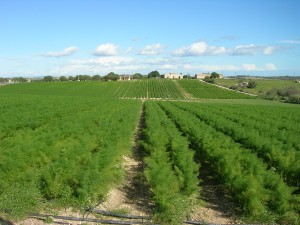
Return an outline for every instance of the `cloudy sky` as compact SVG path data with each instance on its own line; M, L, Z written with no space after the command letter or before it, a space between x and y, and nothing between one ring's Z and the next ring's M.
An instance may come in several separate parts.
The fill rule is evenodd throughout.
M53 0L49 1L33 0L0 0L0 77L25 76L29 77L51 75L55 76L66 75L87 74L92 75L97 74L104 75L112 71L117 73L130 74L137 72L145 74L157 69L160 73L171 72L180 72L188 74L217 71L225 75L243 74L268 76L273 75L300 75L300 31L299 27L300 15L300 0L161 0Z

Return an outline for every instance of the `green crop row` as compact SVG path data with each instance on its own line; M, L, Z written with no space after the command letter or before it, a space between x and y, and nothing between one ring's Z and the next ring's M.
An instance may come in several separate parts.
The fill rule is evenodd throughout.
M196 98L203 99L249 99L254 97L241 93L240 93L233 91L224 89L196 80L178 80L179 84L185 89L185 91L191 94Z
M262 162L257 156L234 141L229 137L218 131L192 113L188 112L177 107L174 104L167 102L158 103L162 108L180 129L184 134L190 138L195 150L206 160L210 162L212 168L219 179L228 189L245 214L253 220L259 222L275 222L293 224L298 224L299 220L300 200L299 195L293 193L296 189L286 185L278 174L271 170L268 170L267 165Z
M55 202L62 206L91 206L106 196L109 189L115 183L121 182L122 174L122 156L131 152L131 139L135 131L135 127L138 120L141 102L97 98L41 96L2 95L0 99L1 103L0 114L0 178L0 209L10 209L15 217L23 215L29 212L37 211L42 202Z
M300 129L296 130L286 130L293 125L296 129L295 122L291 117L289 121L282 121L279 115L283 112L285 116L290 116L296 118L300 117L300 111L295 108L266 108L265 106L263 111L258 111L257 107L247 108L247 113L251 114L252 118L248 118L243 114L232 116L234 109L228 106L216 107L217 106L208 107L202 104L188 104L176 103L177 106L195 115L200 119L217 130L232 138L236 142L240 143L244 147L254 152L266 162L267 162L269 167L276 171L286 181L291 185L300 187L300 156L298 136ZM267 116L264 116L263 112L269 110L273 112L273 116L278 115L277 119L269 120L267 125L262 122L267 120ZM223 110L220 113L219 109ZM231 116L231 119L226 118ZM283 126L287 129L282 129Z
M155 102L145 102L145 128L143 134L143 145L146 157L145 160L146 164L145 175L149 184L152 193L156 208L155 212L155 216L158 221L164 224L181 224L182 222L187 216L193 204L193 199L198 195L198 178L199 166L194 162L193 153L189 148L189 142L178 130L174 124L159 107Z
M184 98L181 92L178 88L174 82L175 81L164 79L149 79L145 80L129 81L122 82L118 82L120 83L120 87L114 94L114 96L117 96L121 98L165 98L169 99Z

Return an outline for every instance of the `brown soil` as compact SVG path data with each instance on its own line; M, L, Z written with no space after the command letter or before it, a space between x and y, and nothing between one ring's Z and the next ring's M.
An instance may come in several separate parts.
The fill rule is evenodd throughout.
M140 140L141 132L144 126L144 107L142 107L140 114L140 120L136 128L136 132L134 137L132 141L133 147L132 156L123 156L124 162L123 166L124 166L126 176L123 183L120 187L113 189L109 192L107 201L99 205L97 208L98 209L110 211L123 211L127 214L132 215L146 216L150 216L151 212L152 204L150 197L149 189L143 175L144 164L142 158L138 141Z
M236 224L242 222L237 219L235 211L234 204L225 196L218 190L218 185L201 185L202 189L201 190L201 199L204 201L203 206L196 206L193 213L192 212L191 220L195 221L199 221L207 223L220 224Z

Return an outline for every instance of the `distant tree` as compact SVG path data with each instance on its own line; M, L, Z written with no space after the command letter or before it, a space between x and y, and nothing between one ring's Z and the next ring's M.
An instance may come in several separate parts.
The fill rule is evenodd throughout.
M91 76L87 75L79 75L79 79L80 81L84 81L91 80Z
M300 104L300 96L290 96L287 101L288 102L296 104Z
M68 78L64 76L62 76L58 79L61 81L68 81Z
M184 75L183 78L186 79L191 79L192 78L190 74L186 74L188 75Z
M210 76L210 78L215 79L216 78L220 78L220 75L218 73L214 72L212 72Z
M238 85L233 85L229 87L229 89L236 90L238 90Z
M7 78L0 78L0 82L3 83L5 83L9 81L9 79Z
M104 78L106 80L110 80L114 81L118 80L120 76L119 75L114 73L115 72L111 72L107 74Z
M215 79L210 77L211 76L207 76L202 80L208 83L215 83Z
M252 80L251 79L248 83L247 87L250 88L255 88L257 85L256 81Z
M51 76L45 76L43 80L45 81L43 82L51 82L55 79Z
M92 80L101 80L101 76L99 75L93 75L92 78Z
M135 73L133 76L133 79L142 79L143 77L143 75L139 73Z
M148 78L157 78L158 77L159 79L160 75L158 71L153 71L148 74Z
M290 97L293 96L300 95L299 91L295 86L292 86L285 88L286 96Z
M23 83L28 81L26 78L22 77L16 77L12 78L12 81L15 82Z
M295 96L300 94L296 87L292 86L288 87L282 89L278 89L277 91L277 95L284 97L288 97Z
M73 81L74 79L74 77L73 76L69 76L68 79L68 81Z

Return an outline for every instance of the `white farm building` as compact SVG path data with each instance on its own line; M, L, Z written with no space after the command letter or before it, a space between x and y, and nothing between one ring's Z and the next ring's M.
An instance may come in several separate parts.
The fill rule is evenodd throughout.
M181 73L165 73L163 76L163 78L174 79L183 79L183 74Z

